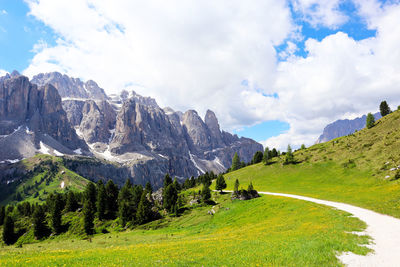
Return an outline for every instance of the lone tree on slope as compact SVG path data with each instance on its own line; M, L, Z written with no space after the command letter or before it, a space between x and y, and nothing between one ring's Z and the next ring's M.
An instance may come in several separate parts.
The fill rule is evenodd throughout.
M294 161L294 156L292 152L292 149L290 145L288 145L287 150L285 157L285 163L288 164L293 163Z
M216 190L219 190L220 192L227 187L227 185L224 178L222 174L221 174L217 177L216 182Z
M383 117L391 113L390 107L388 105L386 101L382 101L380 104L380 113L382 117Z
M236 151L232 160L232 163L231 170L234 171L240 168L241 166L240 158L239 157Z
M372 128L375 124L375 120L374 116L370 113L368 113L366 120L366 126L368 129Z

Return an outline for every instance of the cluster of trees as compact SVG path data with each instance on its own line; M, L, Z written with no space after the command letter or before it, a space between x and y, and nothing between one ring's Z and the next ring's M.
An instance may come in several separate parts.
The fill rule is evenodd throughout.
M260 151L256 151L251 161L247 163L243 161L241 161L239 156L237 152L236 151L232 160L232 163L231 167L226 171L228 172L230 171L234 171L247 166L258 163L263 162L268 165L269 160L273 159L272 158L280 156L281 152L274 148L271 151L267 146L264 151L264 152Z

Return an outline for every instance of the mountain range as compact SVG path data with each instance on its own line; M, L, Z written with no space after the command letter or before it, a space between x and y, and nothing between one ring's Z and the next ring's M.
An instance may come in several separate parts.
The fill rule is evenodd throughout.
M262 145L250 139L231 134L221 129L214 111L207 110L204 121L194 109L182 112L159 107L155 99L124 90L119 94L109 95L92 80L86 82L55 72L35 75L31 80L15 71L0 78L0 147L0 175L4 176L24 172L21 168L16 168L12 165L24 158L29 158L39 153L63 157L65 164L80 175L93 180L104 179L112 179L120 184L127 178L132 178L134 182L143 184L149 181L156 187L161 187L163 176L168 173L179 178L195 176L208 171L222 172L230 167L232 158L236 151L244 162L249 162L255 152L263 149Z

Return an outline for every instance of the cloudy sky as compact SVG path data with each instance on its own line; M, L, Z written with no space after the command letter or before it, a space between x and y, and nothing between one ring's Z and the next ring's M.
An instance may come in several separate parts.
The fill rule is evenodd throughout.
M59 71L84 80L93 79L109 93L118 92L125 88L132 88L142 95L155 97L161 106L169 106L177 110L197 109L203 115L208 108L215 111L223 128L253 138L267 145L283 149L290 143L295 147L313 144L327 123L343 118L351 118L370 112L376 112L381 100L387 99L393 109L400 105L400 1L356 0L248 0L197 1L193 0L148 0L144 1L122 0L103 1L87 0L0 0L0 74L16 69L30 77L40 72Z

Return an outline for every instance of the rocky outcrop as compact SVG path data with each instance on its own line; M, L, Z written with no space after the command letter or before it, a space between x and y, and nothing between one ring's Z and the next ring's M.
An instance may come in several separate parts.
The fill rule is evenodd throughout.
M366 115L362 115L364 116L351 120L346 119L344 120L338 120L332 123L327 125L324 129L322 135L317 139L316 143L321 143L326 142L339 137L348 135L360 130L364 128L366 124ZM376 113L374 114L375 120L377 120L381 118L381 117L380 113Z
M43 86L47 84L52 84L58 91L61 97L64 98L100 99L103 100L108 98L103 89L98 86L94 81L90 80L84 83L78 78L72 78L66 75L56 72L52 72L50 73L43 73L33 76L31 82L39 86Z

